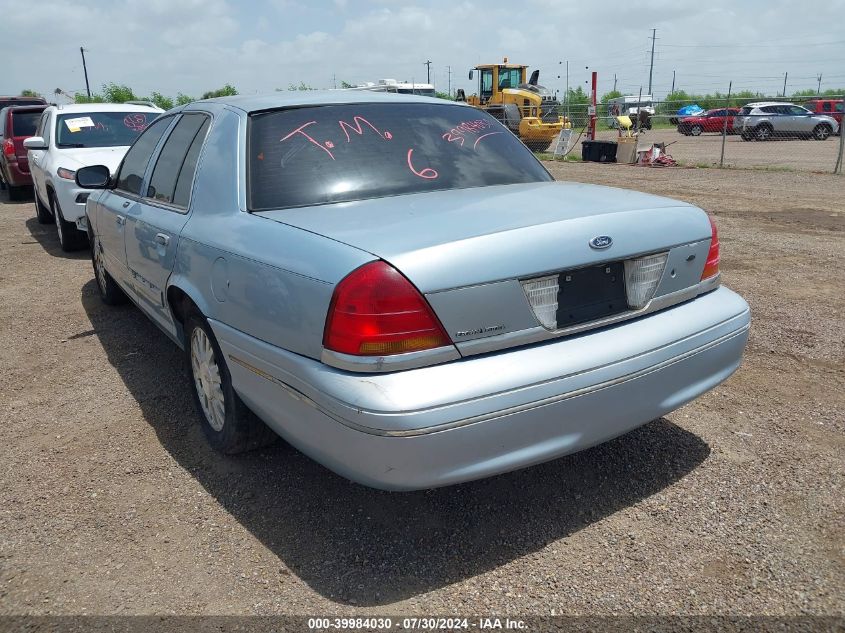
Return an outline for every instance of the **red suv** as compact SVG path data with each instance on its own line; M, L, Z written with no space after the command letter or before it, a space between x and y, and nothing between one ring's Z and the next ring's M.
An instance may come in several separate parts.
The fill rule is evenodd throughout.
M819 98L810 100L802 104L805 108L816 114L823 114L834 118L840 125L840 134L842 125L843 111L843 99L830 99Z
M31 187L33 183L27 157L27 151L23 146L24 139L35 135L37 125L41 114L47 106L42 104L37 106L7 107L0 109L0 180L9 188L9 198L13 200L19 199L25 187Z
M739 112L739 108L721 108L719 109L713 109L695 116L682 117L679 121L677 129L682 134L687 135L698 136L705 132L715 132L721 134L725 126L725 119L727 118L726 130L728 134L733 134L733 118Z

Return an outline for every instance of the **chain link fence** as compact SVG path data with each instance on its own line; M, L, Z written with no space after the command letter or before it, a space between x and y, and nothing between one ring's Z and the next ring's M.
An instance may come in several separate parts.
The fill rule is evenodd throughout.
M760 97L754 99L708 98L705 103L637 101L640 97L635 96L596 106L596 141L616 141L621 136L635 135L639 151L659 145L680 165L699 167L727 167L843 173L843 140L841 134L843 96L808 97L801 100ZM563 104L559 111L572 123L572 133L568 148L569 155L581 156L581 145L589 125L589 107L585 104ZM627 115L632 125L630 132L620 126L616 118Z

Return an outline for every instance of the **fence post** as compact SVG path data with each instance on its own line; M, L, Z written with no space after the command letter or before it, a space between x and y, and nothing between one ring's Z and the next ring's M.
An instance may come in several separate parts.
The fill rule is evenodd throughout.
M720 167L721 169L724 165L725 143L727 134L727 124L728 118L727 113L727 109L729 106L732 87L732 82L733 81L729 82L729 87L725 104L725 115L723 118L723 123L722 140L721 147Z
M840 123L839 134L839 148L837 161L834 170L834 174L843 174L843 150L845 147L845 133L842 128L843 124L845 124L845 117Z

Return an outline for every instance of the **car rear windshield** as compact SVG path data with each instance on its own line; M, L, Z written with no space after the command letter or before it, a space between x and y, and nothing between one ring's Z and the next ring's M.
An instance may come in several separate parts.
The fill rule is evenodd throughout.
M41 111L20 112L16 111L12 113L12 128L13 136L18 137L30 137L35 135L38 122L41 116Z
M248 207L253 211L357 200L429 191L521 183L551 181L551 176L515 136L488 114L465 106L415 103L375 104L369 103L319 106L271 111L251 116L248 135Z
M123 146L130 146L135 139L150 123L156 119L159 113L153 112L125 111L127 112L78 112L58 116L56 126L56 143L59 148L85 148Z

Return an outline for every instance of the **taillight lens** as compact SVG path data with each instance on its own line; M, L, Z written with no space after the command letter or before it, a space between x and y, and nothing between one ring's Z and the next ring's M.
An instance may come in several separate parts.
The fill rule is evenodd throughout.
M364 265L351 273L339 283L334 292L329 309L324 334L324 348L351 355L372 356L392 355L435 348L452 344L443 327L424 298L414 286L394 268L381 260Z
M15 148L13 140L7 137L3 143L3 148L2 150L4 155L9 156L15 156Z
M711 227L711 242L703 272L701 276L701 281L714 276L719 273L720 251L720 246L717 229L716 225L712 217L708 216Z

